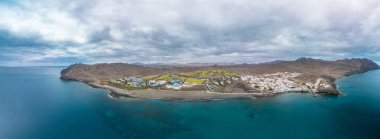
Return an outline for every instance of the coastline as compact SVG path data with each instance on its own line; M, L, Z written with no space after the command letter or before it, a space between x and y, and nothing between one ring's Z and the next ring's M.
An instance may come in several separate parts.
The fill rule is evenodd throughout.
M197 100L206 100L225 99L252 98L269 97L274 96L285 93L289 93L290 92L272 93L225 93L215 92L193 91L184 91L164 90L150 89L132 90L126 90L106 85L101 85L97 83L93 83L83 82L91 87L103 89L110 91L109 95L114 98L127 97L133 98L150 99L173 100L188 100L192 101ZM350 76L361 74L366 72L362 72L349 75L341 76L334 79L333 84L336 85L336 91L339 93L335 96L344 95L344 94L337 84L337 81ZM322 94L316 93L311 93L309 94L320 95ZM295 91L294 93L305 93L303 92L299 92ZM73 81L79 81L75 80Z
M336 89L339 93L339 95L345 95L345 93L346 92L342 91L341 87L338 82L340 82L340 81L345 79L346 78L353 76L355 76L365 73L370 72L374 72L378 70L380 70L380 69L377 69L373 70L366 71L355 73L348 75L341 76L334 79L333 83L336 85Z
M332 61L327 61L318 59L304 58L300 58L293 61L277 61L258 64L237 65L225 66L185 67L147 67L138 65L123 63L103 63L90 65L82 64L74 64L62 70L60 78L64 80L72 80L86 83L92 87L105 89L111 91L110 96L115 98L124 97L151 99L188 100L204 100L215 99L238 98L247 98L275 96L279 94L292 92L297 93L310 93L313 95L334 95L336 96L344 94L335 83L342 78L356 74L360 74L372 70L380 69L379 65L368 59L347 59ZM208 90L214 90L215 86L231 83L234 77L229 74L244 75L229 88L222 88L228 90L217 90L221 92L196 91L181 91L154 89L127 90L109 85L101 85L102 81L108 81L117 84L122 84L131 77L137 78L136 75L143 76L160 75L160 80L169 81L170 78L180 78L179 73L184 73L185 79L190 78L198 79L201 77L208 82ZM138 86L140 83L134 83ZM166 73L164 77L163 73ZM157 81L153 80L153 83ZM132 81L136 82L142 81Z
M192 91L183 91L165 90L147 89L135 90L131 90L129 91L110 86L106 85L102 85L95 83L85 83L93 87L108 90L112 93L110 93L111 96L116 98L123 97L139 98L146 99L152 99L173 100L206 100L221 99L242 98L252 98L265 97L278 95L274 93L224 93L214 92Z

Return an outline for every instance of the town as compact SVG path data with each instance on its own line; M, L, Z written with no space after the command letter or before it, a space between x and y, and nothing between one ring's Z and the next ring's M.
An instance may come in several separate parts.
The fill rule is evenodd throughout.
M324 89L332 87L323 79L319 79L315 82L301 82L297 79L302 73L290 72L280 72L269 74L243 75L239 75L233 72L223 69L218 69L216 70L209 70L195 71L176 74L172 73L165 73L156 75L142 76L134 76L126 77L116 80L112 80L102 83L104 84L127 90L136 90L152 88L153 89L183 91L199 91L224 92L226 87L230 86L234 83L242 83L247 87L242 87L248 92L261 92L265 93L270 92L276 93L291 92L315 92L319 89Z

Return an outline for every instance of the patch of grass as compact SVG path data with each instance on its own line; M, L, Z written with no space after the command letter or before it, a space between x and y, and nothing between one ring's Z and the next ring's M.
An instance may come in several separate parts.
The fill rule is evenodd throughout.
M178 78L182 81L184 81L188 78L187 77L181 76Z
M199 74L199 72L197 71L193 71L191 72L181 73L181 75L189 77L194 77L194 76Z
M172 73L171 78L179 78L181 76L173 74Z
M237 74L228 70L223 69L219 69L218 72L224 74L224 75L233 76L239 76Z
M204 80L199 79L195 78L188 78L184 81L186 82L193 83L201 84L204 83Z
M155 80L165 80L166 81L170 79L171 75L169 74L163 74L158 78Z
M228 76L235 76L235 77L239 75L235 73L225 69L218 69L216 70L208 70L194 71L185 73L181 73L182 76L191 77L196 77L203 78L219 76L227 75Z
M181 80L182 81L186 80L188 78L186 77L181 74L182 75L170 74L164 74L160 76L159 77L159 78L154 79L157 80L163 80L167 81L172 78L177 78Z
M124 87L124 89L128 90L132 90L136 87L134 87L128 84L125 84Z
M204 70L206 71L201 71L199 76L202 78L210 77L215 76L215 73L211 70Z

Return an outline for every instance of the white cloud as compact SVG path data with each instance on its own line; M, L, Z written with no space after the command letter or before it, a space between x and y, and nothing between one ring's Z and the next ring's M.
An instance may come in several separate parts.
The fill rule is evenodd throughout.
M8 31L14 34L21 36L25 36L31 35L40 36L44 40L52 42L72 41L75 42L82 43L86 42L86 35L87 31L85 25L79 22L66 13L59 11L56 9L52 9L49 11L42 10L40 11L35 9L44 9L44 7L37 7L31 11L17 8L10 8L2 6L0 8L0 13L2 13L0 21L0 28Z
M347 57L363 57L368 56L376 59L380 58L376 53L380 50L378 37L380 33L380 2L376 0L313 0L309 1L299 0L269 0L265 1L253 0L196 0L186 1L164 0L153 1L149 0L112 0L102 1L98 0L76 1L72 0L66 1L55 0L28 2L20 1L18 6L0 5L0 30L4 30L20 37L35 36L51 46L29 54L26 50L24 55L30 55L29 62L59 58L76 58L82 62L101 62L105 61L124 62L208 62L258 62L276 59L292 59L300 56L323 57L331 59ZM11 52L17 53L17 49Z

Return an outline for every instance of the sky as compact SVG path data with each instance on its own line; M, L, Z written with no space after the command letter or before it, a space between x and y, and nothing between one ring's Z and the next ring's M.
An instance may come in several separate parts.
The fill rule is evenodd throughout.
M0 0L0 66L43 66L66 65L74 63L112 63L116 62L131 63L256 63L277 60L292 60L302 57L309 57L330 60L346 58L368 58L380 64L380 0L374 0L32 0Z

